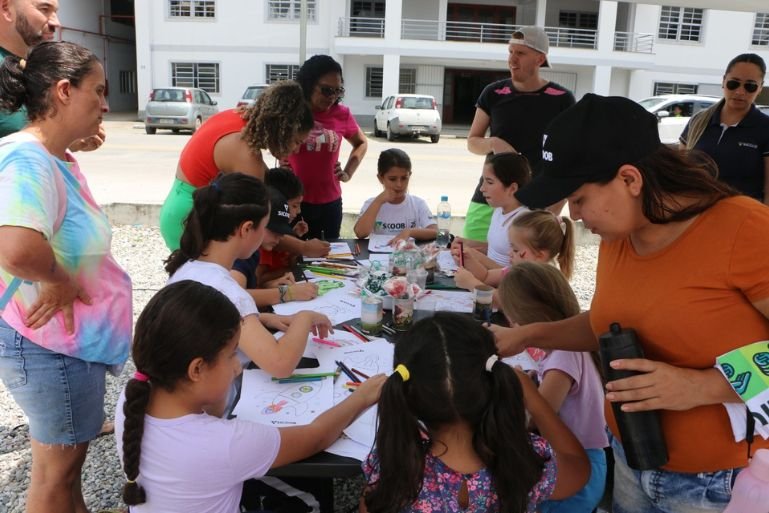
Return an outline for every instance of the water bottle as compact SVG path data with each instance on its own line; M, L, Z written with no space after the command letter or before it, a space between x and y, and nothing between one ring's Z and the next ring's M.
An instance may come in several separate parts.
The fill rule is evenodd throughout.
M614 402L612 406L628 465L636 470L649 470L658 468L668 462L668 454L657 411L622 412L620 403ZM644 354L634 330L622 328L619 323L611 323L609 332L603 334L599 337L600 353L603 372L607 382L625 378L640 374L638 371L620 370L614 369L608 364L615 359L636 358L643 358Z
M451 207L448 201L448 196L443 195L437 209L437 220L438 232L436 241L437 247L446 247L449 245L451 224Z
M723 513L769 513L769 449L758 449L747 467L738 474L733 487L731 499Z

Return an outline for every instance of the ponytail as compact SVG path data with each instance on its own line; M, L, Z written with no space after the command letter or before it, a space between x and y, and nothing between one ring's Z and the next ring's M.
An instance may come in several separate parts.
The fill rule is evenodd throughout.
M527 427L523 393L520 383L512 368L502 362L495 362L487 373L490 384L488 400L475 431L473 443L475 450L493 477L493 487L499 496L499 512L522 512L527 510L529 492L541 478L544 466L544 459L538 455L532 446Z
M364 500L369 512L374 513L399 511L405 508L417 498L421 487L424 471L424 460L428 443L420 443L424 438L418 419L412 412L407 399L407 390L410 384L404 381L400 374L394 372L387 380L382 389L378 405L378 411L376 444L378 460L372 463L379 472L379 477L377 481L370 483L370 489L365 493Z
M9 113L17 112L27 101L27 94L24 82L24 77L23 70L26 64L22 65L23 59L13 55L9 55L5 57L0 65L0 109Z
M269 201L266 188L259 179L238 172L226 174L220 173L210 185L199 188L193 194L193 207L184 223L184 229L180 242L180 248L172 253L165 262L165 270L172 276L182 265L191 260L196 260L203 256L211 241L226 242L241 224L250 220L257 226L269 212Z
M563 234L561 246L558 251L557 260L561 271L567 280L571 278L573 273L575 256L576 250L575 231L574 225L570 218L561 215L559 218Z
M144 489L136 482L140 469L141 446L144 428L144 418L149 400L151 387L149 382L131 379L126 387L123 409L125 420L122 440L123 456L123 468L127 481L123 488L123 501L130 506L138 505L146 502L146 495Z

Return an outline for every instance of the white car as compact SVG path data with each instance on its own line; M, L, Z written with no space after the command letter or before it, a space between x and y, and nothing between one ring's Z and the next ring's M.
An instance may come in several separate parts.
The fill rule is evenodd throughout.
M656 96L644 99L638 102L647 110L657 116L660 140L663 144L674 145L679 144L679 138L690 118L694 115L718 102L720 98L712 96L690 95L671 95Z
M269 86L268 84L259 84L247 87L241 98L237 103L236 107L247 106L251 106L256 100Z
M389 141L393 141L399 136L417 137L422 136L429 136L432 143L436 143L440 140L441 120L434 96L413 94L400 94L385 98L381 105L376 106L376 111L374 121L374 135L378 137L386 135Z

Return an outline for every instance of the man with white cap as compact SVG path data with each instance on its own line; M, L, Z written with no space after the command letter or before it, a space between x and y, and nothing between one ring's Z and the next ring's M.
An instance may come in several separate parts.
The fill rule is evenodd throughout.
M550 67L547 56L549 48L548 36L542 27L527 26L520 28L513 33L508 46L508 66L512 77L489 84L481 94L477 102L475 116L468 135L467 147L473 154L486 155L490 153L515 152L523 154L528 160L536 177L541 159L542 136L546 126L555 116L575 103L574 95L561 85L544 79L540 75L540 67ZM481 193L479 183L468 209L464 235L468 239L485 241L492 212ZM490 127L490 134L486 137L486 132Z

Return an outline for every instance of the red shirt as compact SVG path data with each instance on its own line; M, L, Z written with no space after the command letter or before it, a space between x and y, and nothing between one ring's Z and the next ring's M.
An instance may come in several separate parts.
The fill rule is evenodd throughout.
M241 117L241 114L232 109L211 116L193 135L182 151L179 162L179 166L188 182L195 187L202 187L209 184L219 172L214 160L214 148L217 142L223 137L230 134L240 132L246 125L247 121Z

